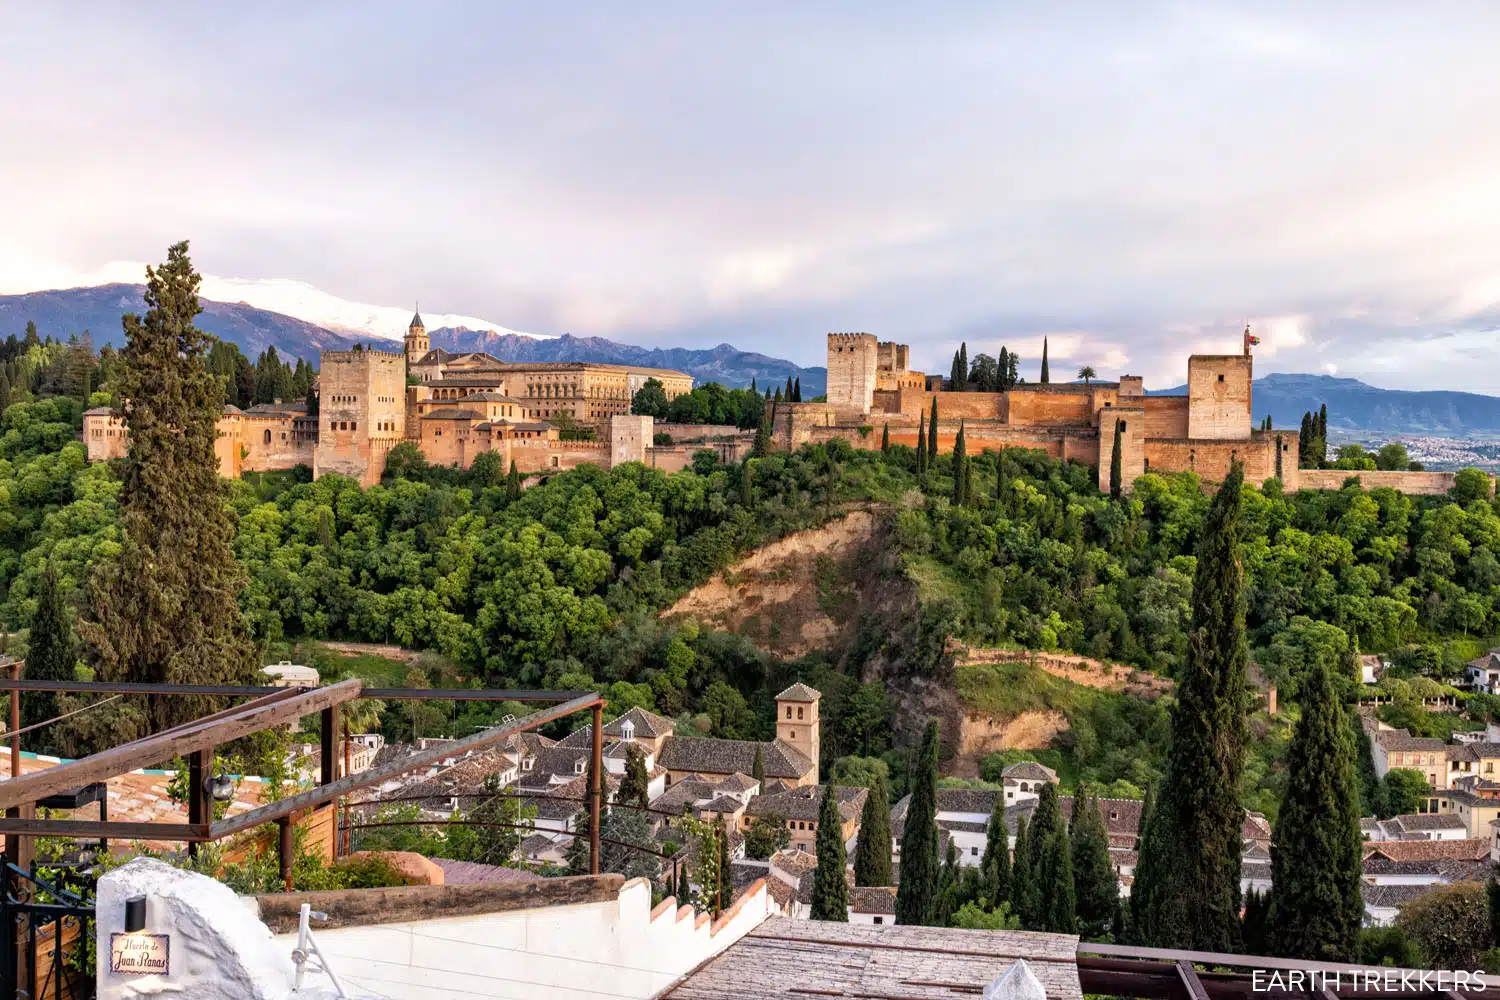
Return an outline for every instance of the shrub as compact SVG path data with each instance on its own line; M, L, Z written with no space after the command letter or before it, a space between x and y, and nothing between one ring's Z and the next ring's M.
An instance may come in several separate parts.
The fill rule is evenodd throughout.
M1461 883L1439 889L1413 900L1402 907L1395 924L1420 950L1430 967L1448 969L1476 969L1483 953L1491 947L1486 888L1482 883Z

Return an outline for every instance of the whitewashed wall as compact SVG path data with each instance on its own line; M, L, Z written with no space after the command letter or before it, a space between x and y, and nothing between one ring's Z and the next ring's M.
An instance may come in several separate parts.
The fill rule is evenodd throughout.
M398 923L356 926L313 932L335 972L352 985L394 1000L432 1000L462 996L498 996L516 1000L614 997L647 1000L761 923L770 912L771 901L762 883L711 926L707 915L666 903L652 910L650 884L640 879L626 883L615 900ZM288 933L276 939L290 950L296 937Z

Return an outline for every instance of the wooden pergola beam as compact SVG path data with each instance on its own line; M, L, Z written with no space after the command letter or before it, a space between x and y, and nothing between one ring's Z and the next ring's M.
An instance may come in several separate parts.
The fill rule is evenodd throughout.
M293 795L274 803L212 823L212 832L214 840L324 804L357 789L377 784L387 779L451 757L460 755L582 710L605 705L604 699L596 693L591 692L535 712L507 726L484 730L467 737L437 746Z
M219 713L175 729L128 743L85 758L12 779L0 785L0 808L16 807L71 789L217 746L359 697L362 681L351 679L331 686L306 690L293 689L290 697L284 688L226 714Z
M166 696L192 695L222 697L258 697L298 689L278 686L211 685L19 679L0 676L0 691L85 693ZM367 688L363 689L359 697L391 700L515 701L525 703L561 703L588 693L584 691L553 691L529 689L407 688Z
M199 842L212 840L210 825L170 822L37 819L15 817L0 817L0 834L34 837L69 837L92 840L103 838L123 840L141 840L179 842Z

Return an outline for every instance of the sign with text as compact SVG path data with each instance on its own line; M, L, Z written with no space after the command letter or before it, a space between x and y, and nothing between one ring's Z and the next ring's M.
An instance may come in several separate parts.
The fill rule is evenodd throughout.
M111 933L110 942L110 972L129 975L165 975L169 973L169 956L170 934L120 933Z

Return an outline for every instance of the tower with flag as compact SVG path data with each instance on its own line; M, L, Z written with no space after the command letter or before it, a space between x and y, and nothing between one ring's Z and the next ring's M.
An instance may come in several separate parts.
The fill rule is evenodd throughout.
M1251 348L1260 344L1260 338L1251 335L1250 327L1247 323L1243 336L1243 354L1247 357L1251 356Z

